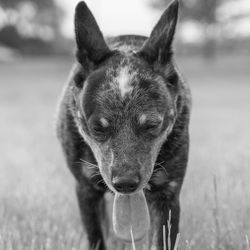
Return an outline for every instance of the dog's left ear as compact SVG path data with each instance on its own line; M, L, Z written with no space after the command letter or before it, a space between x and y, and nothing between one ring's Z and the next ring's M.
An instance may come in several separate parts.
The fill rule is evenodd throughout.
M166 64L171 56L172 54L172 44L175 32L178 16L179 2L178 0L174 0L167 8L164 12L148 38L141 49L138 54L143 57L147 60L152 63L157 61L162 64Z
M80 63L85 64L86 58L95 64L97 64L106 57L111 54L111 50L108 47L104 39L102 32L101 32L95 19L84 1L78 3L75 10L75 32L77 48L78 49L77 54L77 58Z

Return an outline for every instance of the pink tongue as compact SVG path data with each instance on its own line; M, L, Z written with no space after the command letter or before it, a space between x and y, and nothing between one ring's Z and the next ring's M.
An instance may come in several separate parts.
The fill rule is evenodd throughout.
M124 195L116 194L114 199L113 208L113 222L114 232L116 233L117 237L126 241L131 241L131 230L132 230L134 241L138 240L142 238L146 234L149 229L150 223L149 213L147 204L144 193L142 190L140 192L135 194L129 195Z

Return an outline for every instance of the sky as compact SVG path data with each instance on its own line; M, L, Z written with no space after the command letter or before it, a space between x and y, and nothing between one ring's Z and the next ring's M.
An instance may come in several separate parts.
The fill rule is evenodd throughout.
M102 31L106 35L132 34L149 35L154 25L155 25L161 14L161 11L155 10L150 7L149 0L85 0L88 6L91 10L95 17ZM62 6L66 12L66 17L64 22L62 26L63 28L63 33L68 37L73 37L73 21L74 11L76 4L80 1L76 0L56 0L58 4Z
M94 15L104 35L140 34L148 36L164 10L161 11L154 9L150 6L150 0L85 0L85 1ZM233 36L241 36L246 34L250 37L250 0L236 0L232 1L229 1L220 8L218 13L220 18L224 23L229 32L227 32ZM65 36L70 38L74 36L73 20L75 7L80 0L55 0L62 6L65 11L66 16L62 25L62 31ZM198 27L188 22L185 26L183 25L178 31L179 35L187 42L191 42L199 40L202 36L202 32L200 32ZM233 23L229 23L227 18L238 14L240 13L249 13L249 15L243 20L236 21Z

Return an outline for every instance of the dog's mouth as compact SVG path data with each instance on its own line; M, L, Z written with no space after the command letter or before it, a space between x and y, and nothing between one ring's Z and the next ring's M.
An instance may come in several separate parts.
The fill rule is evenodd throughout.
M140 190L139 192L131 194L122 194L116 193L115 195L113 207L113 227L117 237L125 241L131 242L132 241L136 242L144 237L148 231L150 226L150 220L148 207L145 196L144 191Z
M116 237L126 242L135 242L143 239L149 230L150 226L150 218L149 211L144 191L152 174L151 172L147 173L147 177L144 173L143 178L139 178L138 182L135 181L134 175L126 176L122 176L118 178L109 178L104 171L101 174L110 191L114 194L113 208L113 212L112 216L114 233L116 234ZM133 183L130 181L133 180Z

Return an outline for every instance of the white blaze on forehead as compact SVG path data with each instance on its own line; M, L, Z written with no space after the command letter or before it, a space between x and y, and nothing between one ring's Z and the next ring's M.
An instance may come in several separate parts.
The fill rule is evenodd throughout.
M129 68L127 67L125 67L121 69L117 77L118 86L122 97L124 97L127 93L131 92L133 88L131 84L132 76L129 72Z

